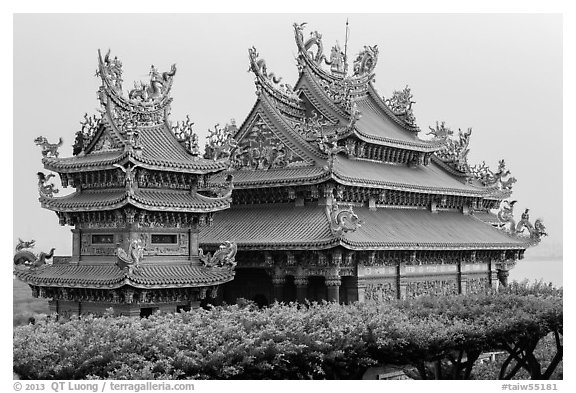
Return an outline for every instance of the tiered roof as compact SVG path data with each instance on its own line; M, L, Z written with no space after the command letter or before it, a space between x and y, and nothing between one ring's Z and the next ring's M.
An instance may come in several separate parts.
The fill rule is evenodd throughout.
M280 207L276 205L236 206L215 215L215 226L202 234L203 242L215 245L224 239L235 238L240 248L300 247L328 248L338 244L351 249L437 248L452 249L464 248L481 249L522 249L527 247L528 239L504 233L485 223L502 225L487 209L495 207L511 194L511 187L504 184L505 170L486 176L467 164L469 133L460 133L458 142L450 138L452 132L443 128L435 133L433 139L421 139L412 109L412 96L409 88L396 92L388 99L379 96L373 83L379 48L365 46L354 62L353 72L348 72L344 54L337 45L332 48L329 58L324 54L321 34L312 31L309 39L304 39L304 24L294 24L299 77L293 88L271 72L254 47L249 50L250 65L255 77L258 98L251 111L234 136L239 146L232 170L213 177L214 182L221 182L226 175L233 174L237 193L261 189L331 184L357 188L431 195L442 199L447 196L460 201L461 209L470 202L470 215L445 208L432 211L416 206L397 206L392 208L382 201L377 209L355 207L355 212L364 224L357 230L343 236L331 236L328 230L330 218L320 206ZM258 141L258 135L267 140L268 148L264 150ZM278 155L289 157L276 165ZM239 224L248 220L253 226ZM464 206L459 198L468 198ZM368 205L366 201L355 206ZM273 165L260 165L270 161Z
M77 133L76 156L62 158L50 154L43 158L44 168L57 172L64 178L72 174L116 169L126 167L185 174L202 175L217 173L227 168L226 160L203 159L199 154L198 146L193 146L193 135L188 134L186 139L180 139L174 134L183 131L171 125L169 118L170 92L176 69L174 65L170 72L160 73L152 66L150 85L137 87L126 96L122 93L121 64L119 60L110 58L109 52L103 59L99 51L99 67L97 73L102 78L102 85L99 91L99 98L102 105L101 118L92 123L90 129ZM148 210L186 211L191 212L211 212L228 208L231 196L210 197L199 194L195 190L189 191L139 189L126 187L126 189L80 190L66 197L55 197L50 194L41 194L40 200L43 207L56 211L108 210L120 208L128 204Z
M137 288L156 289L154 288L201 287L223 284L233 279L235 273L227 268L215 268L207 269L202 267L186 265L142 265L136 269L128 271L122 270L113 264L103 265L87 265L55 264L53 265L45 265L33 270L15 270L14 274L20 279L31 285L80 288L113 289L128 285Z

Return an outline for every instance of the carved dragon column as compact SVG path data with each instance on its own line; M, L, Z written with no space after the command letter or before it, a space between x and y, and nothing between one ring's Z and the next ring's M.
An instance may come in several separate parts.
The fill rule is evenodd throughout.
M333 302L340 302L340 297L339 295L341 283L341 278L339 274L338 269L331 269L332 271L325 278L325 284L327 288L327 300Z
M499 281L502 286L506 287L508 284L509 271L515 266L516 262L515 258L510 259L506 259L506 252L502 251L500 255L500 260L496 263L497 275Z
M294 282L296 287L296 295L297 301L303 303L308 296L308 277L302 268L298 267L296 274L294 278Z
M341 280L339 268L342 262L342 250L334 250L332 254L332 261L333 267L330 268L325 276L325 284L327 288L327 300L334 302L340 302L339 290L340 291Z
M279 301L279 302L284 300L284 288L286 281L285 273L280 266L276 266L271 274L273 279L271 279L273 287L273 300ZM264 253L266 267L267 266L274 266L274 262L272 254L268 252Z

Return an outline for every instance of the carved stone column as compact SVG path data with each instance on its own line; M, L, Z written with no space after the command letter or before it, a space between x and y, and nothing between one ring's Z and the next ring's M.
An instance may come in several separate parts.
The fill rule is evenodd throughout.
M275 276L272 278L273 290L273 299L279 301L279 302L284 300L284 286L286 282L286 278L284 277L279 276Z
M339 275L332 275L325 278L325 284L327 288L327 300L333 302L340 302L339 292L341 283L341 279Z
M509 271L515 266L516 262L515 260L510 259L508 260L501 261L496 263L497 275L497 277L499 281L502 286L506 287L508 284Z
M296 297L298 302L304 302L308 295L308 277L306 276L297 276L294 278L294 282L296 287Z
M407 298L407 290L408 280L406 276L406 262L402 260L399 264L397 268L397 290L398 298L403 300Z

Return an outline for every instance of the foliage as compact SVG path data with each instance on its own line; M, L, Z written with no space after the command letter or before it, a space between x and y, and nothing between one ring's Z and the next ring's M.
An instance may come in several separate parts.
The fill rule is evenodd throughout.
M176 314L156 314L146 319L106 315L102 317L86 316L65 321L48 318L29 325L16 328L14 335L14 371L24 379L69 379L92 378L139 379L360 379L367 368L379 364L394 364L408 366L418 371L411 375L418 378L470 378L477 358L483 352L537 343L544 337L562 332L562 291L523 285L497 293L463 296L427 297L384 303L359 303L344 305L330 303L298 305L277 303L261 310L251 303L202 309ZM552 351L531 350L522 354L528 364L538 357L546 368L554 361L542 359ZM551 377L545 372L539 375L513 358L507 365L525 369L531 377ZM498 371L491 378L498 378Z

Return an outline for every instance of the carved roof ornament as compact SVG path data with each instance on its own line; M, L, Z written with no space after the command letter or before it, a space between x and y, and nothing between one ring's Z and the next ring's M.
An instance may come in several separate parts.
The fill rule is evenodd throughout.
M376 44L373 46L364 46L364 49L359 53L354 61L353 66L354 76L359 76L368 75L372 74L376 66L378 59L378 55L379 51Z
M207 142L205 148L204 159L220 160L230 160L230 158L239 145L233 137L237 130L235 123L231 124L226 124L222 129L219 124L214 125L214 130L208 130Z
M408 85L403 89L399 91L398 90L394 91L392 97L388 99L385 99L385 102L394 114L402 120L408 125L412 127L417 127L415 117L411 106L417 102L412 101L413 96L410 89Z
M148 83L140 81L138 82L134 82L134 89L129 91L128 98L139 102L150 102L156 100L162 99L167 92L168 88L173 77L176 73L176 66L174 63L171 67L170 71L160 73L153 64L149 73L150 79Z
M57 158L59 155L58 148L63 145L63 140L60 136L58 143L49 143L46 137L40 136L34 139L34 143L42 148L42 153L43 157L52 157Z
M35 254L34 250L35 240L27 241L20 240L16 247L13 260L15 269L20 270L33 270L47 264L47 260L51 259L54 254L55 248L51 248L50 252L40 252L39 254Z
M530 221L529 209L525 209L521 216L521 219L517 224L514 219L514 206L517 201L504 201L500 210L497 215L500 222L501 229L512 235L519 236L523 236L527 238L527 240L532 246L538 244L543 236L548 236L542 218L537 218L533 225ZM527 229L528 235L523 235Z
M330 223L330 230L334 236L341 237L344 233L356 231L361 225L361 222L356 214L354 213L351 205L345 208L340 206L336 203L333 203L332 206L326 205L326 213Z
M128 269L128 273L131 274L134 268L138 268L142 259L143 259L144 255L145 248L141 239L133 239L129 244L128 251L125 251L120 245L120 243L117 243L116 255L117 257L116 265L122 270Z
M132 88L125 97L122 90L122 64L117 58L111 59L109 50L103 59L99 49L98 53L99 67L96 74L102 79L102 85L98 93L99 100L112 121L112 126L118 133L122 134L121 128L128 118L132 118L140 125L146 126L161 125L165 122L169 112L169 105L171 101L170 92L177 66L172 65L171 70L164 72L159 71L153 65L149 73L150 78L149 82L136 82Z
M484 185L490 187L498 187L498 189L507 191L511 190L513 185L518 180L514 177L510 176L510 170L506 169L506 165L504 160L499 160L498 170L494 172L486 165L484 161L481 164L470 167L470 171L474 177L480 181Z
M210 253L204 254L202 248L199 248L199 258L205 267L229 267L230 269L234 269L238 263L235 260L235 256L237 252L237 243L229 241L225 241L225 242L221 244L218 250L212 255Z
M470 128L465 132L459 129L458 134L458 139L449 138L448 136L454 134L450 129L446 127L443 121L440 126L436 125L436 130L430 128L433 135L439 135L445 140L445 144L444 148L435 152L436 156L445 163L452 167L453 169L466 174L470 173L470 168L468 164L467 158L469 151L469 145L472 129Z
M291 85L287 84L288 83L281 84L282 77L278 77L272 72L268 72L267 66L265 60L259 57L259 54L254 46L248 50L249 52L250 65L248 72L252 71L256 76L256 83L259 88L266 86L294 100L299 100L298 96Z
M293 26L295 30L295 34L296 42L300 52L301 56L307 56L307 58L319 65L320 65L323 60L325 60L325 56L323 52L322 35L316 31L311 32L309 38L304 42L303 30L307 23L305 22L300 24L294 23Z
M139 165L131 165L129 164L125 167L119 164L112 164L121 170L124 174L124 181L126 192L130 195L134 195L135 190L137 189L138 183L136 180L136 173L135 169Z
M445 125L445 123L443 120L439 125L439 123L437 120L435 128L429 127L430 131L430 132L426 133L426 135L432 135L434 139L441 140L445 140L452 136L453 135L453 131Z
M230 197L234 188L234 184L233 183L234 177L232 174L228 174L225 181L221 184L214 184L209 187L209 191L216 195L216 197L223 198Z
M76 137L73 146L73 155L81 155L92 141L100 125L102 118L98 119L96 115L90 116L90 118L86 112L82 121L80 122L81 128L80 130L76 132Z
M340 75L342 76L346 74L347 70L346 56L344 52L342 52L341 48L338 42L332 47L330 55L330 60L325 60L326 64L330 65L330 69L333 74Z
M172 133L174 134L179 143L187 149L191 153L193 157L197 158L200 154L199 142L197 134L193 130L192 128L194 124L190 119L189 115L186 115L186 120L181 122L179 121L173 126L171 128Z
M38 180L38 190L41 197L45 197L52 198L54 193L55 194L59 192L53 183L49 183L47 182L56 175L52 174L53 173L46 175L42 172L37 172Z
M121 94L122 90L122 85L123 81L122 76L123 71L122 68L122 63L115 55L114 59L110 59L110 49L105 56L103 61L101 57L100 51L98 51L99 55L99 67L96 72L96 76L99 76L107 81L109 86L113 88Z

